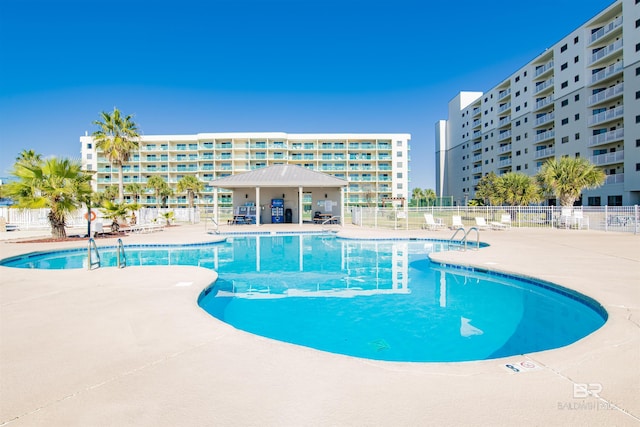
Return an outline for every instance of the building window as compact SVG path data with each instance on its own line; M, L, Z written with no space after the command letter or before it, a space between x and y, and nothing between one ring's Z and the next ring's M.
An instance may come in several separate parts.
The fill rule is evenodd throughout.
M563 89L567 87L568 85L568 81L565 81L561 83L561 88Z
M640 171L640 163L636 163L636 171Z
M567 44L565 44L561 47L560 52L565 52L567 49Z
M561 125L565 125L568 124L569 119L568 118L564 118L563 120L562 118Z
M403 173L402 172L398 172L397 174L397 178L400 179L404 178L403 177Z
M566 99L561 102L561 107L564 107L568 105L568 100Z
M88 153L86 157L87 161L88 160L92 159L92 153Z
M636 99L640 99L640 91L636 91L635 97Z
M579 140L580 138L580 133L575 133L574 138L575 140Z
M397 141L397 147L402 147L402 141Z
M607 199L608 200L607 203L609 206L622 206L622 196L620 195L615 195L613 196L608 196Z
M574 59L574 63L578 63L579 61L579 56L575 56Z
M577 35L574 39L574 44L577 44L579 40L579 38Z
M579 114L575 114L574 116L574 120L577 121L579 120L580 116Z
M579 75L575 75L574 80L574 82L578 82L579 80Z
M588 206L601 206L601 198L598 196L594 196L596 197L588 197L587 202Z
M577 101L575 102L579 101L580 97L579 98L579 94L576 94L574 97L574 101Z
M563 138L562 136L561 143L563 143L563 144L568 142L569 141L569 137L568 136L564 136Z
M636 52L640 51L640 43L637 43L635 46L635 50Z
M565 70L568 66L568 63L566 62L561 65L561 70Z

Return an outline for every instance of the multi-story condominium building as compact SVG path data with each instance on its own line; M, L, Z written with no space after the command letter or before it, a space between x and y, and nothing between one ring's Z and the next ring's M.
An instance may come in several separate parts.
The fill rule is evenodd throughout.
M152 175L161 176L175 191L178 180L187 175L194 175L205 184L205 189L198 201L198 205L213 206L214 189L210 182L223 177L277 164L294 164L349 181L344 198L346 205L376 205L390 199L408 199L410 134L298 134L276 133L204 133L192 135L145 135L140 138L138 150L132 153L131 161L123 167L123 183L139 183L144 186ZM80 137L83 169L96 171L93 182L94 191L102 191L108 186L118 184L118 168L112 165L96 147L92 137L87 135ZM168 199L168 207L187 207L186 195L176 193ZM218 205L232 206L231 192L218 192ZM141 205L156 206L156 201L151 191L141 197ZM129 194L126 199L133 202L133 196Z
M640 204L640 0L619 0L535 58L487 92L461 92L449 104L448 119L436 123L436 191L439 196L453 196L455 203L462 204L474 198L479 180L490 171L500 175L511 171L534 175L546 160L565 156L586 157L606 172L606 184L597 189L584 192L581 202L587 206Z

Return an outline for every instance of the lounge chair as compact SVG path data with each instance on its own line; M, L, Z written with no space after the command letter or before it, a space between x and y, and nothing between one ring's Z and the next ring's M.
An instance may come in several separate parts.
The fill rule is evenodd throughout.
M511 227L511 219L510 214L503 214L502 213L500 222L490 222L491 228L491 229L498 230L505 230Z
M489 229L489 225L486 222L485 218L483 217L475 217L476 227L480 230L485 230Z
M453 216L452 217L452 223L450 227L448 228L452 229L455 229L464 228L464 224L462 223L461 216L455 215Z
M422 227L431 230L437 230L445 227L445 225L440 219L436 220L434 218L432 214L424 214L425 222L424 226Z

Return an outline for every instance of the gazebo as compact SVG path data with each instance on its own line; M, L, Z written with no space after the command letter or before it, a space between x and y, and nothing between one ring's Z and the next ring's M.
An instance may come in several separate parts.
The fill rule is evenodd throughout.
M222 188L231 190L233 194L233 207L234 217L249 218L247 222L258 225L262 224L287 222L302 225L303 221L303 199L310 196L312 203L312 211L318 213L324 218L332 218L343 225L344 211L344 194L343 189L349 184L346 180L334 177L330 175L308 169L297 165L286 164L284 165L275 165L229 176L212 181L210 185L214 188L215 214L215 220L218 221L218 189Z

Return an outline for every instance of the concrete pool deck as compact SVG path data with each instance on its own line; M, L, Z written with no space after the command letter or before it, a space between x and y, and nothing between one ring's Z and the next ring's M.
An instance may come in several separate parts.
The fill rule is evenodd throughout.
M640 424L640 238L630 233L515 228L507 231L481 231L481 240L491 245L478 251L434 253L435 261L480 267L540 278L581 292L598 300L610 314L604 327L568 347L525 355L477 362L451 363L392 363L353 358L274 341L237 330L202 311L195 303L201 290L215 280L216 272L196 267L138 267L48 271L0 267L0 425L21 426L47 425L226 426L355 426L472 425L619 426ZM126 236L123 243L184 243L216 240L219 236L207 234L202 225L183 225L155 233ZM1 233L0 258L41 250L86 246L86 242L52 243L13 243L21 234ZM375 231L345 225L341 232L348 236L419 236L448 239L452 231ZM536 368L515 373L504 366L523 363ZM114 245L115 239L97 239L98 246ZM237 226L224 229L256 231L256 226ZM282 230L284 226L264 226L259 231ZM583 384L593 393L587 396L579 386Z

